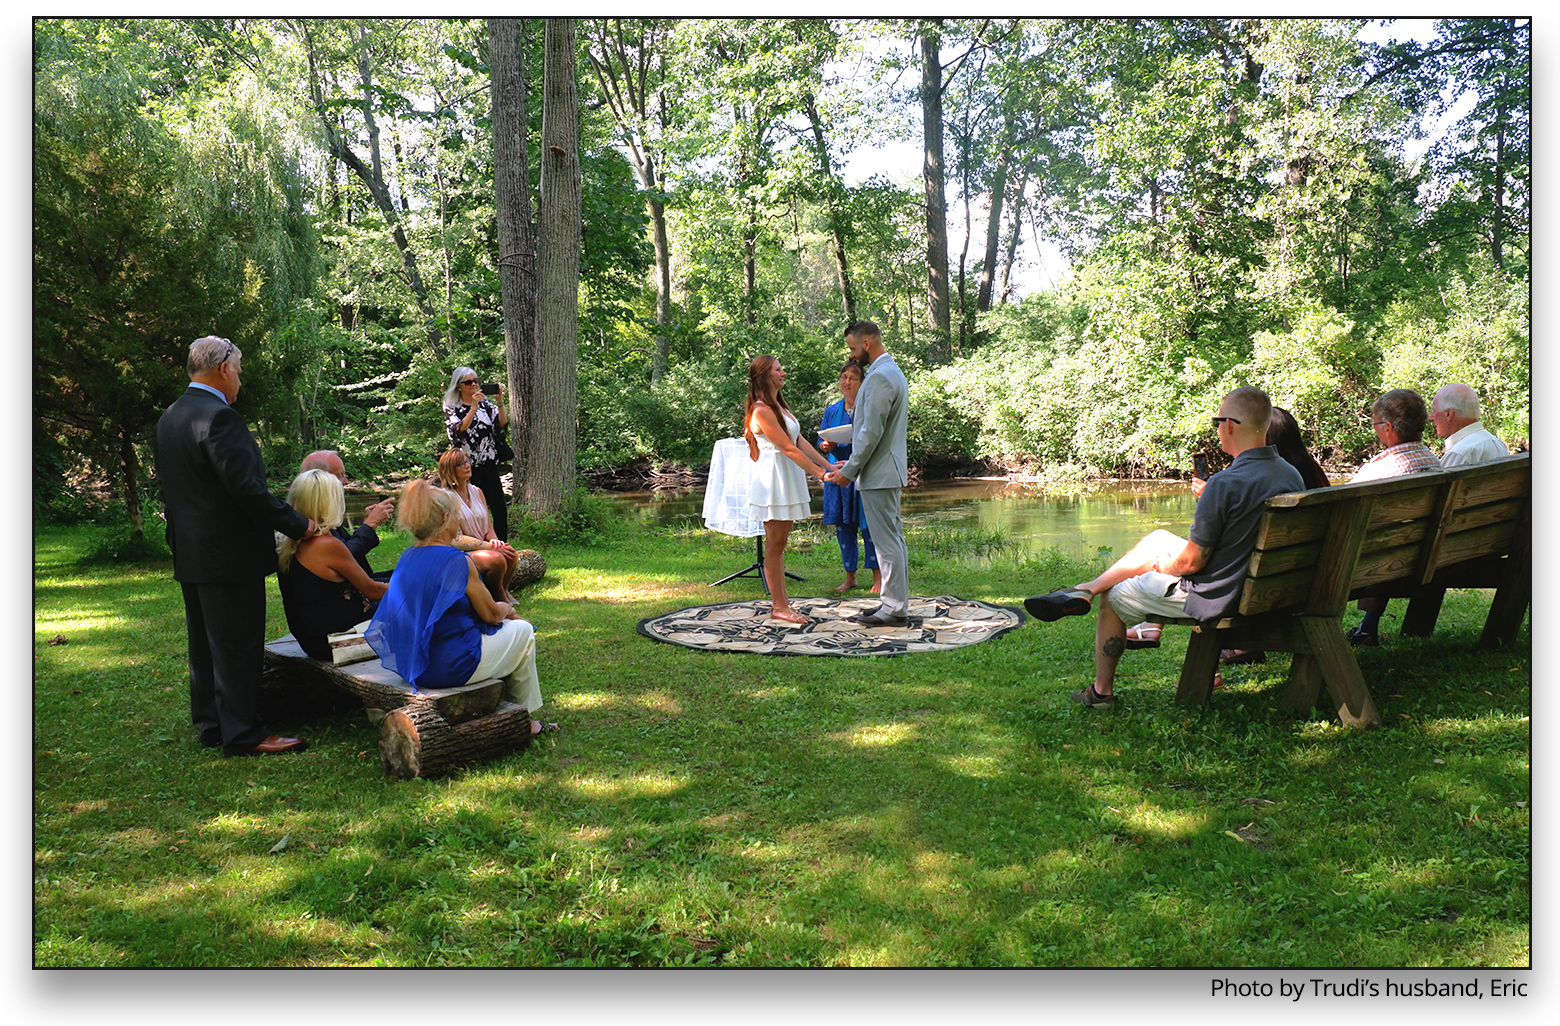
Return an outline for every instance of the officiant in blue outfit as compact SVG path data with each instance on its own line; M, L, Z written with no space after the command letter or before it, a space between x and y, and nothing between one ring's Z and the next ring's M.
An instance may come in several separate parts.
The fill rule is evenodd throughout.
M855 587L859 553L864 548L864 566L873 573L873 594L881 593L882 580L876 553L862 508L859 492L853 483L842 485L826 482L823 486L823 524L834 524L846 580L834 590L842 593ZM864 376L862 368L852 360L841 367L839 384L843 398L827 407L822 418L820 431L852 424L857 394ZM820 434L818 448L832 464L848 461L852 451L851 444L831 441ZM857 532L861 535L862 545L858 547Z

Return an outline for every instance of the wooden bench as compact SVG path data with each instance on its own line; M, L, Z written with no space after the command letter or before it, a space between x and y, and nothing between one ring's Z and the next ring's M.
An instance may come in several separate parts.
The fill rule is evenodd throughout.
M1282 706L1302 716L1321 704L1323 689L1343 724L1361 729L1379 725L1380 718L1340 621L1350 601L1364 596L1409 597L1402 633L1422 636L1433 631L1446 588L1495 588L1480 642L1488 648L1511 642L1518 633L1531 597L1531 456L1525 454L1454 469L1275 496L1268 501L1235 616L1197 628L1187 646L1176 701L1195 705L1208 701L1221 648L1294 652ZM1196 626L1196 620L1180 619L1163 622Z
M339 666L318 661L306 655L290 633L265 646L265 674L284 677L289 685L299 689L340 688L361 700L370 717L379 722L379 753L384 772L402 779L437 776L463 764L484 761L524 748L531 739L529 710L503 699L501 679L493 678L452 689L416 690L375 657Z

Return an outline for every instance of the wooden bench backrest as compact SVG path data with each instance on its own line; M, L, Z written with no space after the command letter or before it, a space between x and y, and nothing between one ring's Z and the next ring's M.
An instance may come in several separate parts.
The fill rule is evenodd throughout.
M1400 582L1424 585L1440 569L1484 557L1504 555L1529 520L1531 499L1531 465L1528 453L1485 463L1358 484L1347 484L1276 496L1268 500L1238 611L1243 616L1292 609L1316 615L1338 615L1355 588Z

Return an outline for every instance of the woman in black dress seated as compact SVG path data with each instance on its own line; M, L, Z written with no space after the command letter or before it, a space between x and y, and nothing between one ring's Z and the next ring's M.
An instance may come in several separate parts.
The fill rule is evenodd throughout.
M314 520L320 529L317 535L298 541L278 535L279 584L289 629L306 654L321 661L332 661L327 635L343 632L369 619L389 586L368 576L341 540L329 533L344 520L344 493L338 478L322 470L300 472L288 490L287 501L295 509Z

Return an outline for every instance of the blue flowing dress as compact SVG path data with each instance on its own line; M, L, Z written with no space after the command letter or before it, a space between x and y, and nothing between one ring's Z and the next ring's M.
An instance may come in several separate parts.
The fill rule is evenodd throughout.
M483 636L496 633L500 627L479 620L465 594L471 566L465 553L447 545L413 546L401 554L388 588L364 636L385 666L416 687L433 689L463 686L475 671L481 659Z
M823 486L823 523L835 525L837 537L840 545L844 569L853 573L857 568L856 533L859 529L865 543L865 565L867 569L878 569L876 554L867 526L858 491L853 483L842 486L826 482ZM853 414L845 409L844 398L826 407L820 426L821 430L853 423ZM848 460L852 452L852 446L845 443L822 455L832 464L842 464ZM817 442L824 441L820 435Z

